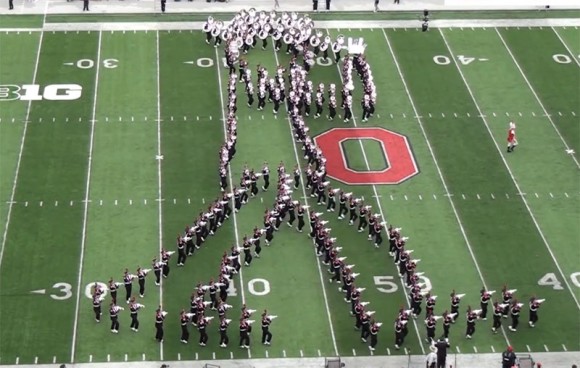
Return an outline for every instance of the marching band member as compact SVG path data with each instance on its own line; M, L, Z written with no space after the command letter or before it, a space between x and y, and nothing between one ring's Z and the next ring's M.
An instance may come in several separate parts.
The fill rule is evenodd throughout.
M480 291L480 305L481 311L480 318L483 320L487 320L487 314L489 302L494 291L488 291L484 288L483 287Z
M453 318L455 318L450 314L449 314L447 310L445 310L442 316L443 318L443 326L444 332L443 337L444 335L445 339L448 339L450 326L453 322Z
M118 320L118 313L123 310L125 309L121 307L116 305L115 303L111 303L109 311L110 315L111 323L111 332L113 333L117 333L119 332L120 324Z
M366 94L365 94L363 99L361 102L361 106L363 111L362 118L361 122L367 122L371 115L370 95Z
M274 48L277 53L280 49L282 45L282 40L284 33L284 27L282 24L278 25L272 36L274 40Z
M126 303L129 304L131 296L132 290L132 282L135 277L135 275L130 274L128 270L129 269L125 269L123 280L126 292Z
M533 328L537 322L538 321L538 317L537 312L541 305L544 301L544 299L539 299L534 296L530 299L529 306L529 326Z
M226 348L229 343L229 338L227 334L227 328L231 320L227 319L223 316L220 320L219 330L220 334L220 347L225 348Z
M266 345L270 345L271 343L272 338L272 334L269 330L270 325L273 319L277 318L277 316L269 315L267 314L267 310L264 310L263 314L262 315L262 344Z
M215 22L214 21L214 25L211 31L211 36L215 38L214 45L215 49L216 48L220 45L221 45L222 40L221 35L223 24L223 22L219 21Z
M494 307L493 318L493 325L491 330L495 333L497 333L497 331L501 326L502 322L501 321L503 314L503 312L505 307L504 305L497 302L492 303Z
M132 321L130 327L134 332L138 332L139 324L138 317L138 313L139 309L144 308L145 308L145 306L141 304L137 303L135 297L132 297L129 305L130 313Z
M341 52L342 47L344 43L344 36L340 35L339 34L336 41L332 43L331 47L333 52L335 56L335 63L339 63L341 56L340 54Z
M161 274L163 266L163 262L159 261L155 258L152 261L152 265L156 278L155 285L158 286L160 285L161 279Z
M93 290L92 303L93 307L93 311L95 314L95 319L97 323L99 323L101 318L102 313L101 304L104 299L103 293L101 289L97 283L95 283Z
M112 301L115 305L117 302L117 290L120 283L118 283L113 280L113 277L110 277L110 279L108 283L108 288L110 292L112 299Z
M466 317L467 328L466 329L466 338L470 340L475 332L475 323L479 316L480 311L473 310L472 311L471 306L468 306Z
M266 50L267 45L267 41L270 34L270 26L271 25L267 24L263 26L258 33L258 37L262 40L262 50Z
M323 112L323 106L325 99L323 91L318 91L316 94L315 102L316 106L316 111L315 118L318 118Z
M169 264L169 260L172 254L176 252L172 251L168 251L164 249L163 248L161 252L162 268L162 275L165 279L169 275L170 269Z
M209 45L212 39L212 31L214 27L214 21L213 17L209 16L207 20L204 24L203 27L203 31L206 35L206 40L205 42Z
M148 273L151 270L145 269L141 269L143 268L138 267L136 273L137 271L137 275L139 286L139 294L141 298L143 298L145 293L145 278Z
M502 313L503 317L507 319L508 317L509 312L509 308L511 304L513 296L516 290L515 289L511 290L507 290L507 285L504 285L502 289L502 304L505 306Z
M370 333L371 341L369 347L370 351L374 351L376 346L378 342L378 334L380 327L383 323L377 322L373 319L371 321Z
M180 318L181 332L182 330L180 341L185 344L187 344L189 339L189 334L188 325L190 321L190 317L192 313L187 314L183 308L180 313Z
M317 31L316 34L310 36L309 43L310 41L310 45L313 49L314 54L317 55L318 55L320 51L321 39L322 35L323 35L321 31Z
M349 122L352 117L352 96L350 95L349 94L346 98L345 104L344 107L344 122Z
M521 308L523 304L522 303L518 303L517 299L514 299L510 308L510 313L512 320L512 324L508 327L512 332L516 332L519 324L519 316Z
M199 343L199 345L203 347L206 346L208 340L207 327L213 317L206 317L202 314L198 314L198 316L197 327L200 334Z
M177 262L177 266L183 266L186 260L186 242L185 238L178 234L176 239L178 256Z
M511 122L509 124L507 143L508 141L507 150L508 153L513 152L515 148L518 144L515 131L516 127L515 123Z
M156 334L155 338L159 343L163 342L163 338L164 334L163 325L164 320L167 313L161 309L160 305L156 311L155 320Z
M457 295L454 289L450 295L451 301L451 314L454 315L453 319L453 323L455 323L458 314L459 306L461 298L458 294Z
M426 317L425 322L427 334L426 343L430 344L435 341L436 318L433 314L428 314L427 319Z
M239 328L240 334L240 348L244 348L248 349L250 344L250 340L249 333L250 326L247 319L241 317L240 322Z
M331 43L331 39L330 36L326 36L324 40L320 45L320 51L324 52L323 53L323 57L325 61L328 59L328 49Z
M269 180L270 172L267 161L266 163L265 161L262 170L262 177L264 181L262 188L263 191L267 191L269 187Z

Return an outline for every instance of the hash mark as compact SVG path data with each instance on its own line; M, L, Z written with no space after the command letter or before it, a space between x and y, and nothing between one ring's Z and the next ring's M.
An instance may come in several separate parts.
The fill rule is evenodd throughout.
M538 197L539 199L539 197L538 193L534 193L537 199Z
M25 202L25 207L28 207L28 201Z
M570 113L574 116L576 116L575 112L573 111Z
M409 355L408 349L406 348L404 348L405 354L405 355Z
M549 352L549 350L547 346L547 345L544 344L544 349L545 347L546 352Z
M115 198L114 205L118 205L118 200L116 199Z
M135 117L131 116L131 122L134 122L134 118Z
M199 359L198 354L196 351L195 356L195 360L198 360Z
M553 198L554 198L553 194L551 193L549 193L550 197Z
M70 206L73 206L73 201L70 201Z
M284 350L281 352L283 353L283 357L286 358L287 354L286 356L286 351Z
M267 349L265 352L266 358L269 358L269 354Z
M492 114L495 118L497 116L495 112L492 113Z
M92 362L93 358L92 354L90 355L89 356L89 362Z
M518 112L518 115L521 117L524 115L520 112Z
M457 353L461 353L459 346L456 346Z
M174 121L174 117L172 116L170 116L170 121Z
M510 116L509 112L505 112L505 115L509 117Z
M473 346L473 349L475 353L478 353L477 348L476 346Z
M110 354L107 354L107 362L110 362Z
M321 357L321 352L318 348L317 352L319 357Z
M178 357L178 361L181 361L181 355L179 352L177 356Z
M433 194L433 197L436 201L437 197L436 194Z
M462 195L462 199L464 199L465 201L466 197L463 193Z
M34 364L38 364L38 356L36 356L34 362Z
M191 204L191 201L189 197L187 200L188 204Z
M563 344L562 343L562 347L564 351L567 351L567 349L565 345Z
M52 363L55 364L56 364L56 356L53 356L53 360Z
M132 199L129 199L129 205L132 205L133 202Z
M495 199L495 197L493 193L491 193L491 198L494 199Z
M404 195L405 200L409 200L408 199L407 195Z
M431 117L432 119L432 114L431 113L428 114L430 119Z
M142 360L145 361L146 360L146 356L144 352L142 355Z
M125 354L124 357L125 362L129 361L128 360L128 354Z
M176 204L176 200L175 197L173 200L173 204Z
M234 358L233 353L234 352L230 351L230 359L233 359Z
M39 206L42 207L43 205L43 201L40 201ZM56 202L55 206L57 206L57 203L59 202Z
M101 199L99 203L100 206L104 205L103 204L103 200Z
M144 205L147 205L147 199L144 199Z
M394 198L393 195L390 195L390 198L393 202Z
M476 194L478 200L480 200L481 199L479 194Z
M404 119L405 117L406 119L406 114L405 113L402 114Z
M505 194L507 199L509 199L509 194L507 193Z
M455 118L458 118L458 114L456 113L453 114Z
M248 116L248 120L251 120L252 119L251 116L252 115Z
M441 115L444 119L445 118L445 114L443 113L441 113Z
M532 112L532 116L536 117L534 116L536 116L535 112Z
M119 117L119 122L123 121L122 120L122 118L120 115Z
M19 362L19 357L16 357L16 363L18 366Z
M495 349L493 345L491 347L492 352L495 353Z
M567 192L565 192L564 194L568 199L569 197L569 196Z
M55 207L58 206L58 201L55 201L54 207L55 205ZM42 201L40 201L40 206L42 206Z
M467 117L470 117L470 113L469 112L465 114L467 114Z
M210 120L212 120L212 116L210 114L209 119Z
M205 198L202 198L202 203L205 204Z
M423 199L421 195L419 194L418 196L421 201Z
M387 348L387 354L390 355L391 355L390 348Z
M199 116L196 116L197 121L199 121Z
M561 112L558 112L559 116L563 116Z
M216 359L216 355L215 352L212 352L212 357L214 361Z
M356 351L353 347L352 352L353 352L353 356L356 356Z
M390 115L391 119L395 118L394 117L392 113Z

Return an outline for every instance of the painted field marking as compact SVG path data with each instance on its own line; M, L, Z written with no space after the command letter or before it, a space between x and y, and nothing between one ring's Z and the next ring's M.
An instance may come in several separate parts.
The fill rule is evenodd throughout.
M197 351L195 354L195 360L199 360L199 357Z
M566 150L570 150L570 148L551 117L549 116L548 112L545 107L540 98L531 84L517 60L513 54L511 50L501 34L496 27L496 32L517 68L543 111L545 116L547 117L553 128L564 145ZM580 163L574 155L570 155L574 161L578 169L580 169ZM555 33L559 36L556 30L552 27ZM578 64L579 63L577 59L572 55ZM562 116L561 112L558 113Z
M325 307L335 355L340 356L335 334L327 294L326 287L321 266L317 256L315 256L315 262L318 268L319 278L322 290ZM302 183L305 183L303 176L303 171L298 149L294 137L292 124L288 115L287 104L284 104L287 113L286 118L289 128L289 132L293 147L295 158L300 174L300 179ZM304 185L301 185L303 197L307 206L309 205L308 198ZM273 50L274 55L277 65L280 65L277 53ZM310 206L306 209L308 218L310 218ZM284 349L284 357L286 357L286 353ZM374 194L377 195L376 191ZM216 55L217 57L217 50Z
M319 357L321 357L321 352L319 348L317 351Z
M468 250L476 268L477 272L484 287L487 291L488 288L476 258L464 227L454 202L451 196L447 196L448 200L450 204L455 217L458 224ZM418 111L415 104L395 54L387 35L383 30L384 37L390 51L409 100L416 115L418 115ZM442 184L446 193L449 194L449 189L446 182L431 145L422 123L421 119L418 119L419 126L424 137L438 173ZM503 327L502 328L502 332L507 343L511 345ZM455 64L457 65L457 61L454 55L451 54ZM482 115L482 111L478 109L478 113ZM440 34L443 36L443 31L439 30ZM446 43L446 39L443 37L443 38Z
M531 353L531 349L529 345L526 345L526 347L529 353L530 351Z
M234 359L234 356L232 351L230 351L230 359Z
M223 124L224 134L224 139L227 140L227 130L224 98L223 94L224 90L222 82L221 72L218 66L220 65L218 51L215 47L215 63L217 72L218 84L220 91L219 95L220 99L221 111L221 115ZM233 216L234 232L237 245L240 245L239 237L239 233L237 219L237 215L235 211L232 211ZM243 273L243 266L238 273L240 277L239 278L241 292L242 304L245 304L245 297ZM228 166L228 175L229 183L230 187L234 187L231 170ZM232 208L234 208L234 199L232 195ZM248 354L250 354L249 349L248 350ZM211 115L210 118L211 121Z
M156 31L156 61L157 107L157 155L158 157L162 155L161 146L161 110L160 87L160 52L159 31ZM162 186L162 160L158 159L157 164L158 194L157 198L158 204L158 252L161 253L163 248L163 235ZM159 293L159 305L163 306L163 278L160 278ZM159 343L160 351L160 361L164 360L164 348L163 340Z
M181 354L179 353L178 352L177 357L178 361L181 361Z
M216 358L216 353L214 352L212 352L212 359L215 360Z
M93 354L89 355L89 363L92 363L93 359L93 355L91 355Z
M107 362L110 362L111 358L110 359L110 354L107 354Z
M552 25L552 30L553 30L557 37L570 55L571 57L580 68L580 61L579 61L577 56L571 50L555 28Z
M566 346L563 344L562 343L562 347L565 352L567 352L568 351Z
M303 357L304 357L304 355L303 350L300 350L300 356Z
M142 361L145 361L146 360L146 356L144 352L142 355Z
M19 359L21 358L17 357L16 356L15 364L18 365L19 363Z
M265 350L265 354L266 358L269 358L269 354L268 350Z
M77 277L77 283L75 311L71 347L70 363L74 363L76 348L80 303L82 276L84 261L84 257L87 235L88 213L89 203L90 185L92 170L92 164L94 144L94 136L96 124L94 121L91 124L89 144L87 171L85 187L84 206L82 228L80 256L79 257L79 267ZM102 36L102 32L99 30L97 49L95 75L95 81L92 108L92 119L95 120L97 103L99 80L99 75L101 60ZM72 206L73 201L69 202Z
M461 353L459 346L456 346L456 350L458 354L462 354Z
M36 356L34 360L34 364L38 364L38 356Z
M477 347L475 346L473 346L473 349L475 353L478 353Z
M496 352L494 347L492 344L491 349L491 350L494 354Z
M356 351L353 347L352 350L353 356L357 356Z
M285 359L287 357L286 350L282 350L283 356Z
M566 276L565 275L548 242L542 230L525 197L521 195L521 198L543 242L566 285L578 309L580 310L580 303L574 291L571 287ZM512 172L510 167L506 160L504 155L493 135L488 123L484 117L482 119L486 127L507 170L518 192L522 192L520 187ZM464 75L462 70L454 57L453 58L454 63L469 93L474 104L479 112L481 113L480 107ZM443 32L439 30L440 33L448 50L453 57L454 54ZM505 332L503 326L501 330ZM499 31L496 31L499 36Z
M547 345L544 344L544 348L546 352L549 352L549 350L547 346Z
M390 347L389 349L387 346L387 354L390 355L391 355Z
M128 354L124 354L124 361L127 362L128 360Z

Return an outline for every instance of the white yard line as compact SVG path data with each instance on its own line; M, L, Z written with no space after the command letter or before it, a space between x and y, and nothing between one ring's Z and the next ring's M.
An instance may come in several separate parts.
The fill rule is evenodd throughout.
M318 257L315 256L315 260L317 265L322 288L326 311L332 340L336 357L340 355L339 353L331 315L323 273ZM293 128L288 113L286 114L290 132L290 136L293 146L296 162L300 171L300 176L302 192L305 203L308 207L308 196L305 189L305 181L303 177L303 172L300 158L295 140L293 134ZM276 64L276 65L280 65L277 53L273 48ZM310 219L310 208L306 208L308 217ZM287 112L288 106L284 101L285 108Z
M7 239L9 226L10 224L15 195L18 182L20 169L25 143L31 109L32 99L28 103L25 115L24 124L15 171L8 209L4 231L3 232L0 250L0 270L2 265L3 257ZM36 84L36 81L40 58L44 34L42 31L39 37L35 63L32 80L32 84Z
M490 290L487 286L481 270L478 263L474 252L460 217L447 185L446 180L439 165L436 157L424 127L417 108L397 59L397 58L391 44L385 31L383 30L384 37L394 62L408 98L414 112L421 131L427 145L429 151L434 163L449 202L460 230L477 272L482 283L486 290ZM502 325L502 333L508 345L510 345L509 339Z
M220 66L223 65L220 61L218 52L218 48L215 48L215 62L218 81L220 93L219 94L220 98L221 112L224 131L224 138L227 139L227 128L224 99L223 95L224 91L224 87L222 82ZM236 242L236 246L240 246L239 234L237 220L237 215L234 209L232 212L233 218L234 230ZM246 303L245 296L245 285L243 279L243 265L239 272L240 286L242 301L243 305ZM234 187L234 183L232 179L231 163L228 168L228 173L229 185L231 191ZM234 201L232 196L232 207L234 207Z
M161 111L160 88L160 63L159 40L159 30L156 33L156 55L157 83L157 157L162 157L161 144ZM158 158L157 177L158 175L158 196L157 200L158 204L158 249L160 255L163 247L163 235L162 198L162 159ZM159 295L159 304L163 306L163 278L160 278ZM163 341L159 342L160 350L160 360L164 359Z
M379 199L380 198L375 185L371 185L374 193L374 197L378 207L381 217L384 221L388 221L384 214L381 203ZM358 140L362 152L365 165L368 171L371 171L370 166L362 140ZM413 318L413 323L416 330L418 339L421 349L422 353L425 354L425 349L423 344L423 340L419 331L416 320ZM409 299L406 293L406 288L401 277L399 280L402 288L401 289L405 297L406 302L409 307L410 305ZM342 71L340 65L340 63L336 63L336 67L340 78L343 83ZM357 126L356 120L353 107L352 121L353 119L353 124L356 128ZM330 35L330 31L327 29L327 34Z
M79 264L79 268L77 278L77 287L76 294L75 313L73 327L70 362L74 364L76 344L78 323L81 292L82 273L84 264L84 257L87 234L88 214L89 204L90 184L92 169L92 163L94 143L94 135L96 123L96 113L98 92L100 64L102 40L102 33L99 31L96 62L94 92L92 108L90 137L89 142L88 162L85 189L84 206L81 241Z
M554 129L567 150L571 150L569 146L562 135L539 97L519 64L505 40L497 28L495 30L499 37L512 59L514 63L524 79L530 90L534 96L545 115L548 119ZM578 169L580 169L580 163L574 155L570 155L574 161ZM571 56L578 62L576 57L573 55Z
M580 310L580 304L569 282L553 252L550 245L541 228L526 199L522 194L521 198L543 242L566 285L578 309ZM468 83L446 38L442 30L439 30L440 33L457 69L470 95L472 100L480 115L483 115L480 107ZM519 193L524 193L521 189L512 171L503 154L502 150L495 139L487 121L485 117L481 117L488 132L493 141L496 148L516 188Z
M557 37L566 49L570 56L580 68L580 59L579 61L580 55L576 55L568 46L566 42L564 40L560 35L553 25L551 28L553 30Z

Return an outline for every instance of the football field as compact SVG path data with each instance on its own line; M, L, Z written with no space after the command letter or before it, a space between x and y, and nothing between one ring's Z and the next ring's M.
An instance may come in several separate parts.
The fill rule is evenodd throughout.
M218 277L221 255L262 224L264 210L273 204L276 190L260 191L178 268L173 256L169 277L156 287L153 274L148 276L139 332L131 332L128 308L120 314L120 334L110 333L107 295L100 324L95 322L90 294L93 282L121 281L125 267L134 273L139 266L149 269L162 248L175 251L175 237L219 196L218 151L224 140L228 76L223 49L207 45L201 30L145 23L93 24L75 29L75 23L54 31L14 22L0 36L0 364L65 363L154 360L189 360L421 354L427 350L424 314L409 324L409 334L400 350L394 349L394 321L401 306L407 307L407 291L388 253L388 240L377 250L365 235L319 206L301 185L292 195L323 215L349 264L355 264L356 283L376 320L382 322L377 349L372 353L354 329L354 318L313 248L307 234L282 225L270 246L235 278L229 293L230 345L220 349L217 318L209 325L209 345L200 348L192 325L190 344L180 344L179 311L187 309L195 284ZM517 26L459 25L428 30L391 26L373 28L339 18L316 27L332 36L363 37L378 96L377 110L368 122L361 122L362 83L354 72L354 119L347 125L340 119L306 117L309 132L326 154L332 185L365 200L389 224L402 229L427 289L437 296L436 315L450 309L450 292L464 293L458 322L451 327L451 349L458 353L500 353L509 343L519 352L580 351L580 29L576 26L551 26L541 19ZM283 162L287 171L307 166L283 106L275 116L269 103L263 111L247 107L243 84L238 84L238 152L230 165L233 182L237 184L245 165L259 171L266 160L275 179L278 163ZM505 284L524 305L517 332L510 331L506 319L500 332L493 334L491 317L478 321L473 339L465 339L465 313L468 305L479 309L479 291L483 286L500 294ZM250 308L274 314L272 346L260 345L259 325L254 330L251 349L238 348L238 311L244 303ZM273 75L277 65L288 65L291 55L273 51L271 41L265 51L258 46L247 54L253 80L258 63ZM340 91L342 63L318 57L308 77L315 85L335 83ZM160 305L168 312L163 343L155 341L155 309ZM528 326L528 300L533 296L544 299L535 329ZM519 145L513 153L506 152L508 122L516 122ZM444 330L439 322L436 337Z

